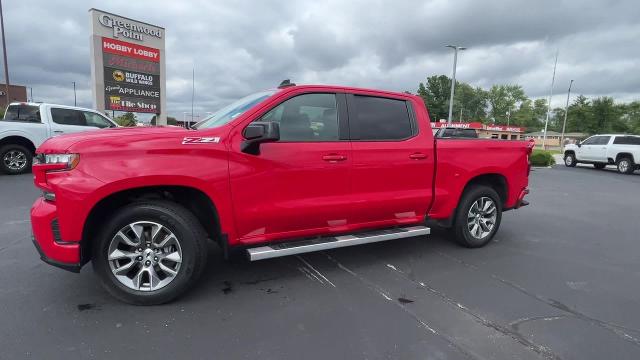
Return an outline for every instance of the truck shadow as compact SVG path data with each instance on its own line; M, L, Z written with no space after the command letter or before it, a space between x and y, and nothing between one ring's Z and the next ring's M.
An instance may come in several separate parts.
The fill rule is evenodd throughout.
M295 283L306 276L298 270L302 262L295 256L291 256L251 262L241 255L237 255L225 261L220 249L213 243L209 250L209 260L203 275L194 288L177 301L199 301L206 298L208 302L227 295L243 293L247 290L265 295L272 295ZM311 254L323 254L332 258L339 258L351 267L356 268L370 265L372 258L394 259L399 262L407 261L417 256L424 257L424 261L429 261L428 256L439 256L439 252L448 252L463 249L452 241L448 239L442 230L434 229L432 235L356 246L300 255L304 257L317 256Z

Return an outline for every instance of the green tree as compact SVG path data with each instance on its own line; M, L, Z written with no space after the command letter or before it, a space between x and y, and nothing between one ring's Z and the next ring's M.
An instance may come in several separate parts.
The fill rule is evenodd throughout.
M474 121L481 121L486 118L487 96L485 91L481 87L474 88L466 83L458 83L456 86L454 98L454 108L453 117L459 121L465 121L469 122Z
M135 126L137 125L137 121L136 116L134 113L128 112L124 114L116 117L114 120L118 125L126 127L130 127Z
M430 117L432 121L437 121L441 119L448 119L448 108L451 86L451 79L444 75L435 75L427 78L426 84L422 83L419 84L418 95L422 97L429 110Z
M640 101L634 101L627 104L620 105L620 110L622 114L622 119L626 122L627 126L629 132L635 134L640 134Z
M493 85L487 94L488 104L491 106L490 115L497 124L507 124L507 113L511 112L512 113L517 109L516 106L517 105L528 99L525 94L524 91L520 85Z
M177 125L177 119L173 117L169 116L167 116L167 125ZM155 115L151 118L150 123L151 126L156 126L157 116Z
M593 118L596 127L594 132L610 132L623 133L628 131L628 128L625 123L621 118L619 109L615 104L613 97L600 97L593 100L591 104Z
M597 132L597 127L594 123L591 108L591 104L589 99L583 95L579 95L569 107L567 123L567 132L582 132L590 134Z

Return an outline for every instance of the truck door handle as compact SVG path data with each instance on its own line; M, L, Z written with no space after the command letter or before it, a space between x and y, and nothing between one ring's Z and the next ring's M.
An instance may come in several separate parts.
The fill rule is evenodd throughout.
M337 154L326 154L328 155L323 155L322 158L324 161L333 162L343 161L347 159L347 157L343 155Z
M422 153L414 153L410 155L409 156L410 159L419 160L426 159L428 156L426 154Z
M60 130L54 130L54 133L59 134L64 133L64 131Z

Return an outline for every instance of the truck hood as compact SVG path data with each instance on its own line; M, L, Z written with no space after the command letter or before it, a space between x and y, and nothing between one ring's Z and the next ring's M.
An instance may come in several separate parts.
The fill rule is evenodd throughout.
M38 148L38 152L49 153L65 151L75 144L82 142L105 142L110 139L117 138L127 137L130 141L134 141L138 138L144 138L183 133L187 136L195 131L173 126L155 126L153 127L122 127L80 132L62 135L51 138L46 141Z

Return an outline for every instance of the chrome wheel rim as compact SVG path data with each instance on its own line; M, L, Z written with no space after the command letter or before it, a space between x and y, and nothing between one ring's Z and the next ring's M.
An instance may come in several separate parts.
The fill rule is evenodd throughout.
M180 271L182 259L182 252L179 240L170 229L158 223L146 221L140 221L129 224L118 231L112 238L108 248L107 257L112 273L119 282L130 289L138 291L153 291L161 289L173 281Z
M21 151L17 150L11 150L6 153L3 157L3 161L6 167L13 171L17 171L22 170L26 166L27 162L27 158L26 154Z
M621 161L620 160L619 166L618 164L620 172L627 172L629 167L629 163L625 160Z
M573 161L573 158L571 156L567 156L565 159L565 163L568 165L572 165Z
M476 239L483 239L489 235L492 231L494 229L497 218L497 208L495 203L490 197L481 197L475 201L469 209L467 221L469 233Z

